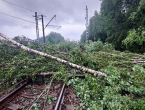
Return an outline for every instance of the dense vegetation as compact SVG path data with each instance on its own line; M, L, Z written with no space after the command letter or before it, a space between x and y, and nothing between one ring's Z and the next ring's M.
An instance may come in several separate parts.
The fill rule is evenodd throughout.
M134 52L139 52L144 53L144 48L143 48L145 45L144 41L145 37L145 0L102 0L100 12L95 11L94 16L90 18L89 31L89 40L93 41L97 41L99 38L103 43L106 42L110 43L114 45L115 49L120 50L122 51L127 49L128 50ZM86 38L85 31L84 31L81 37L81 42L83 43L86 41L85 36Z
M123 52L115 51L113 46L108 43L103 43L100 39L96 42L92 42L88 45L84 44L79 44L75 42L65 42L55 45L49 43L44 46L44 45L36 43L30 43L16 39L19 42L31 48L53 55L64 59L83 66L106 73L109 77L93 77L84 72L79 71L66 65L57 62L26 51L22 50L9 42L4 40L0 41L0 92L6 89L10 86L14 84L18 81L21 80L21 76L28 75L35 81L35 74L50 72L58 72L58 75L56 77L57 80L63 80L66 84L71 86L75 88L77 96L80 97L81 102L80 107L75 109L100 110L138 110L145 109L145 68L144 70L145 64L145 59L144 55L134 54L127 51ZM68 81L67 77L71 74L79 74L85 74L87 78L83 79L76 78ZM66 52L60 52L64 50Z
M51 32L49 35L45 36L45 42L47 43L48 42L53 44L57 44L63 41L64 41L64 37L60 34L55 32ZM40 43L41 42L44 42L43 37L39 38Z

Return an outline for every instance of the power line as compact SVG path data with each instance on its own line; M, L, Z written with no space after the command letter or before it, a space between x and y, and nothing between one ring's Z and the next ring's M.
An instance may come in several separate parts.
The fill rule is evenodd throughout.
M27 20L17 17L10 15L0 12L0 14L1 14L11 17L21 20L35 24L37 24L35 22ZM39 25L40 25L40 24L39 23Z
M5 0L3 0L3 1L16 6L27 10L33 12L35 11L32 10L19 5L13 3Z
M1 0L12 5L16 6L20 8L22 8L28 11L33 12L37 12L33 10L22 6L20 5L18 5L14 3L4 0ZM42 13L39 12L37 13L42 15ZM17 2L14 0L17 4L19 2ZM45 16L43 17L48 17L46 16Z
M5 0L3 0L3 1L8 3L12 5L14 5L20 8L22 8L31 12L36 12L32 10L19 5L13 3ZM37 24L34 22L30 21L16 17L6 14L0 12L2 14L13 17L18 19L32 23L33 23ZM49 25L49 23L48 23L45 28L48 26L59 27L61 26L53 25ZM41 14L40 12L39 14ZM39 23L38 25L40 25ZM15 0L15 2L16 2L16 1ZM56 18L56 15L55 16ZM45 15L45 17L46 17L46 16Z
M36 24L35 22L31 21L21 18L7 14L0 12L0 14L1 14L11 17L24 21L31 23ZM47 25L50 26L54 27L58 27L60 26L54 25ZM39 24L37 25L41 25L41 26L43 25Z
M22 8L26 10L31 12L35 12L35 11L25 7L18 5L8 1L4 0L3 1L15 6L20 7L18 8ZM39 14L41 14L40 12Z
M14 0L16 3L20 5L16 0Z
M49 26L58 27L62 27L61 26L55 25L46 25Z
M16 4L21 5L20 3L19 3L15 0L14 0ZM30 13L28 14L33 14L31 12L27 10L27 14ZM19 6L18 8L20 8ZM23 6L23 5L22 4L22 6ZM26 12L25 11L25 13L26 13Z

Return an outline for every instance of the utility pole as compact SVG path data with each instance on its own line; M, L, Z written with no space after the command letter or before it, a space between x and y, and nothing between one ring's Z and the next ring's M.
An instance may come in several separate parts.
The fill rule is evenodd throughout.
M86 43L88 44L89 43L89 39L88 26L88 9L86 5L86 19L85 17L86 21Z
M36 32L37 40L39 43L39 32L38 21L38 17L37 12L35 12L35 16L32 17L35 17L36 25Z
M44 28L44 21L43 17L45 17L43 15L37 15L37 12L35 12L35 16L32 17L35 17L36 25L36 30L37 40L39 43L39 32L38 21L40 18L42 21L42 25L43 37L43 41L45 44L45 29L47 26L51 26L60 27L57 29L61 28L61 26L53 25L49 25L50 22L55 18L56 18L56 16L55 14L52 18ZM41 18L39 17L41 16Z
M45 44L45 37L44 26L43 15L41 15L42 23L43 36L44 42Z

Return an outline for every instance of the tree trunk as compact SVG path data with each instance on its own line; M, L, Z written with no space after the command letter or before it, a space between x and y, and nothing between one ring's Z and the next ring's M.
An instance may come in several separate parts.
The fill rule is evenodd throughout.
M1 33L0 32L0 36L11 42L21 48L29 52L30 52L40 55L44 57L49 58L56 61L60 62L60 63L68 65L74 68L76 68L83 71L95 76L103 76L107 77L108 76L104 73L90 69L87 68L83 66L80 66L76 64L70 62L59 58L53 56L42 52L36 51L38 50L31 49L25 46L24 46L21 44L9 38Z

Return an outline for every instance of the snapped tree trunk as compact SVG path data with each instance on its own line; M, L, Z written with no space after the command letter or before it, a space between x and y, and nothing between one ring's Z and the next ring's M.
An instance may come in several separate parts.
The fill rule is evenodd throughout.
M92 75L99 76L103 76L107 77L108 76L104 73L90 69L83 66L78 65L70 62L62 59L60 58L55 57L51 55L41 52L37 51L38 50L31 49L25 46L24 46L21 44L17 42L6 36L1 33L0 32L0 36L9 41L21 48L29 52L30 52L40 55L44 57L49 58L51 59L59 62L70 66L77 69L81 70L88 73Z

